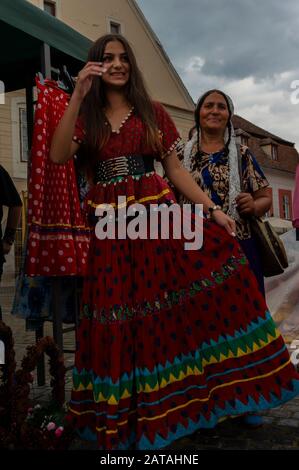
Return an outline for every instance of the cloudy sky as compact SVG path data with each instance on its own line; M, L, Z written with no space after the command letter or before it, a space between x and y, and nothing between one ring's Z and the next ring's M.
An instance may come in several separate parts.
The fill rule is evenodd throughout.
M192 97L196 101L199 95L208 89L216 87L221 89L232 97L237 113L269 131L295 143L299 151L299 1L295 0L137 0L138 4L166 51ZM293 80L298 80L295 89L290 88Z

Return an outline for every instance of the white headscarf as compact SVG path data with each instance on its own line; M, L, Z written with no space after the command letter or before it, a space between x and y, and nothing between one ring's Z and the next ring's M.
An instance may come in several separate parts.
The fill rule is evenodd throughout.
M237 196L241 191L238 156L238 152L236 144L234 128L233 127L232 120L230 120L231 131L231 135L228 150L229 183L229 205L228 214L235 220L241 219L237 210L235 200ZM201 143L201 130L199 127L199 136L196 129L191 139L186 144L184 150L184 157L183 164L186 169L190 172L192 168L192 161L195 154L196 156L196 152L193 147L197 146L197 139L200 147ZM225 94L228 102L231 116L232 117L234 113L234 107L231 98ZM225 132L224 138L225 146L229 139L229 129L227 125ZM203 95L198 99L196 109L202 97Z

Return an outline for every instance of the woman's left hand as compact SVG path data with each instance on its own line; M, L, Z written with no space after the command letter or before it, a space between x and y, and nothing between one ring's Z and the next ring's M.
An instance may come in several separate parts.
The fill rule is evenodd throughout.
M250 193L243 193L243 192L238 195L236 199L237 207L239 214L246 217L246 216L255 215L255 204L254 199Z
M235 221L221 210L216 210L214 211L213 212L212 219L219 225L225 228L228 233L235 238L236 234L236 226Z

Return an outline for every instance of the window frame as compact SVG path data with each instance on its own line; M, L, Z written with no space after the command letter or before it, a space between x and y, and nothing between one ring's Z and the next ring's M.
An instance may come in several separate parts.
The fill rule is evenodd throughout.
M23 107L21 103L18 107L19 115L19 131L20 151L20 162L28 163L29 157L28 153L29 151L28 141L27 128L27 121L26 106L25 102ZM25 129L23 129L22 115L23 111L25 114ZM26 150L27 154L25 158L24 155L23 155ZM26 142L24 146L24 138Z
M290 203L289 196L287 194L283 194L282 199L283 213L284 217L286 220L290 220Z
M57 17L57 4L55 0L43 0L43 7L44 11L52 16ZM54 8L54 14L53 14L46 10L46 5L51 6L49 7Z
M292 220L293 215L292 214L292 192L291 190L283 189L279 189L278 192L279 196L279 200L280 218L281 218L285 220ZM285 205L284 198L287 197L288 199L288 211L289 213L287 214L285 209ZM286 216L288 215L289 217Z
M278 161L278 146L274 144L271 144L271 157L273 161Z
M107 32L110 34L119 34L123 36L124 36L125 32L124 23L118 19L112 17L108 17L106 18L107 22ZM111 30L111 25L114 25L112 24L119 26L119 32L117 33L112 33Z
M16 178L27 179L27 169L28 161L24 161L21 157L22 147L23 143L21 141L22 133L20 117L20 109L26 110L26 97L21 95L16 97L12 97L10 105L11 109L11 146L12 152L13 172L12 176Z
M248 147L249 143L249 137L245 135L242 135L241 133L241 145Z

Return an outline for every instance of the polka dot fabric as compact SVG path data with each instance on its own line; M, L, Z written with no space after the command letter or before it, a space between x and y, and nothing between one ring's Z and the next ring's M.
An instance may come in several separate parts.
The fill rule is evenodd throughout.
M55 82L47 81L43 86L37 79L38 98L36 108L29 183L28 188L28 212L29 234L27 246L26 267L26 274L30 276L58 276L81 275L86 271L86 260L89 244L89 230L84 221L80 206L74 166L72 159L64 165L54 164L49 158L50 143L54 131L68 104L69 96L58 88Z

